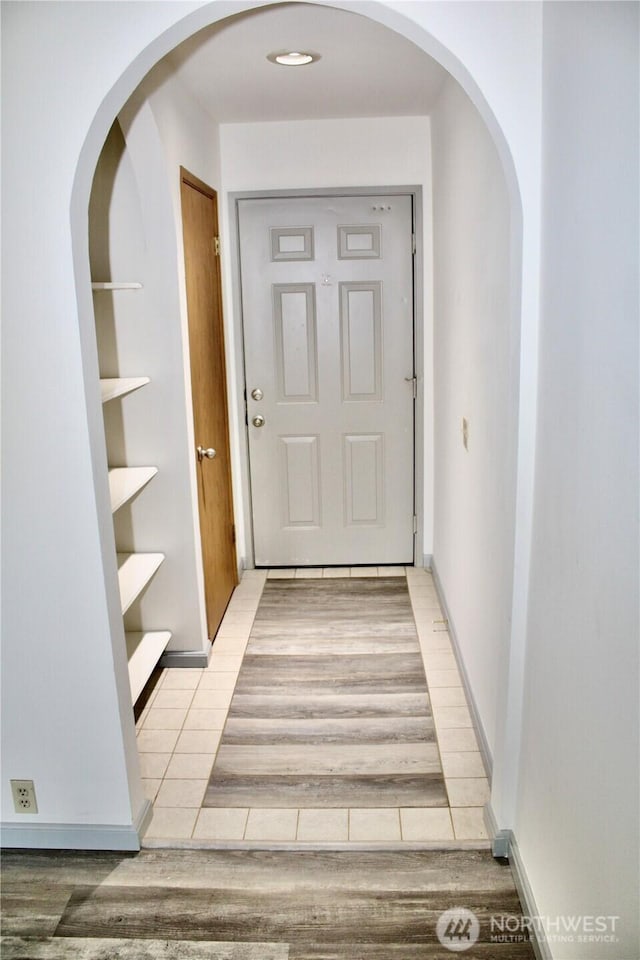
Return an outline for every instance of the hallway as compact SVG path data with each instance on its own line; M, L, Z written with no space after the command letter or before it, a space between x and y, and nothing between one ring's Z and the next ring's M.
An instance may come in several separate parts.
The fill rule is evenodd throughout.
M385 846L436 845L489 847L483 814L489 787L452 647L430 573L412 567L247 571L228 606L207 670L167 669L152 691L136 724L144 787L155 808L143 842L146 847L177 841L194 845L309 844ZM292 686L277 687L275 677L256 689L251 678L264 669L265 656L283 673L285 658L296 657ZM324 718L315 735L304 732L316 696L315 720ZM362 674L360 680L348 681L347 658ZM315 658L298 656L309 648L309 631L314 637ZM253 746L246 743L246 723L253 732ZM308 639L297 637L304 623ZM304 764L296 778L295 762Z
M471 724L446 633L419 631L448 795L447 840L412 839L404 806L393 815L394 855L416 855L415 844L479 844L489 778L469 772L466 759L493 756L488 818L524 889L527 915L551 918L619 917L609 941L597 943L584 928L565 944L554 934L545 947L552 960L637 960L639 850L639 475L639 3L506 2L247 3L65 3L2 3L4 224L3 279L2 844L8 848L134 848L149 807L140 787L124 632L170 633L172 655L200 655L207 647L196 509L195 443L215 448L216 438L193 435L179 201L180 165L216 189L221 203L221 263L224 272L239 563L252 559L238 281L234 274L234 197L310 189L421 188L423 203L415 241L425 254L415 273L425 332L415 343L416 409L425 413L416 446L426 468L415 484L418 563L431 556L473 701L482 751L467 748ZM306 808L228 807L226 816L202 804L262 582L245 577L207 669L164 673L138 729L147 792L156 804L147 845L314 843ZM117 180L109 232L112 258L92 277L88 210L100 153L115 124L128 147ZM140 602L122 615L115 548L167 557ZM115 541L108 467L158 468L158 476L120 513ZM88 873L65 874L66 857L49 854L55 880L31 918L44 928L78 883L100 883ZM99 378L150 382L105 406L107 418L128 428L108 458ZM95 300L115 303L118 338L100 370ZM292 70L267 60L268 53L286 48L320 53L320 61ZM351 828L360 816L349 807L340 827L345 859L362 855ZM37 814L16 805L11 780L33 782ZM92 294L91 281L136 283L136 291ZM284 34L280 26L299 11L311 21L309 32ZM191 84L185 70L197 58L215 79ZM23 918L31 886L26 880L15 904ZM181 853L216 855L254 851L190 850ZM390 99L404 75L408 97ZM325 809L313 817L326 841ZM425 813L418 835L433 835Z

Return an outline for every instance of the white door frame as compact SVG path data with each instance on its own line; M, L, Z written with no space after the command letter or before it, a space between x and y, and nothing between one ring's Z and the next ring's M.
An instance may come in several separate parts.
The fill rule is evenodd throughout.
M246 541L245 567L251 568L255 566L249 456L248 429L246 418L246 388L238 215L238 201L250 199L287 199L330 196L386 196L409 195L413 202L415 248L413 278L414 292L414 374L417 379L417 393L414 408L414 503L417 531L414 537L414 565L422 567L424 563L424 530L425 508L424 499L425 437L424 342L424 269L422 187L418 185L411 186L300 189L284 190L240 191L229 193L229 241L233 307L231 313L235 351L234 362L237 381L236 397L238 422L242 427L240 445L240 476L242 491L242 511Z

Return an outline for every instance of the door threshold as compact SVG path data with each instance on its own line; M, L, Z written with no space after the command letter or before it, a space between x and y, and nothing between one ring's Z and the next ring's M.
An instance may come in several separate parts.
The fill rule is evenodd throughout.
M212 850L233 851L302 852L352 852L407 852L472 850L491 851L491 843L490 839L437 841L397 841L385 843L365 842L297 842L236 841L181 839L143 838L141 842L141 849Z

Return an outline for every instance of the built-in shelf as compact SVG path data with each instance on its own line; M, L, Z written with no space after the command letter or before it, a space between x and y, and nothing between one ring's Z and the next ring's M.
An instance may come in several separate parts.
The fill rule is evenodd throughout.
M129 676L133 704L138 699L157 663L167 646L171 637L171 631L155 631L153 632L129 632L125 633L129 668Z
M157 467L120 467L109 469L108 478L112 513L114 513L137 494L158 472Z
M139 632L125 632L131 698L135 705L171 639L171 632L167 630L147 631L143 629ZM123 615L141 595L165 559L163 553L132 553L116 552L121 610ZM109 468L108 478L111 511L113 515L133 499L152 479L159 471L156 466L115 466ZM125 396L150 383L150 377L106 377L100 380L102 404ZM143 289L143 284L139 282L105 280L91 282L92 289L95 293L114 291L135 291ZM118 439L117 435L111 437L107 436L107 457L110 444L114 450ZM118 431L118 425L107 418L108 429ZM109 299L113 306L124 301Z
M116 398L123 396L136 390L150 382L150 378L146 377L137 377L133 378L108 378L100 380L102 404Z
M119 589L120 587L121 609L123 615L149 582L162 563L165 558L163 553L117 553Z

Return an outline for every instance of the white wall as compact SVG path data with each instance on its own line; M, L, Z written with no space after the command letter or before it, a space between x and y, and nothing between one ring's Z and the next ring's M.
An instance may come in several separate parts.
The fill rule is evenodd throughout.
M146 590L125 615L126 629L169 629L172 634L169 650L206 650L207 643L197 579L199 540L194 525L189 477L192 458L187 441L183 352L177 274L176 228L163 150L151 110L145 105L127 111L127 145L117 124L104 149L94 184L90 214L92 275L95 279L136 280L143 283L142 291L97 292L94 297L101 376L150 376L151 383L131 396L104 406L108 461L111 466L157 465L159 472L143 493L118 511L114 519L116 547L122 551L163 552L166 560Z
M517 410L518 339L513 333L510 306L510 228L509 205L504 174L494 145L479 114L456 82L448 79L432 114L434 209L434 333L435 505L434 566L444 595L488 748L494 753L500 690L507 681L513 566ZM468 450L463 445L462 418L468 421Z
M225 191L296 188L412 184L427 184L429 149L428 119L424 117L395 117L239 124L223 124L220 129L222 156L222 172Z
M40 804L39 823L131 823L140 799L125 666L110 644L120 618L115 575L105 564L112 546L111 519L108 513L101 411L97 399L95 342L87 247L87 211L90 186L101 146L116 115L150 68L177 43L210 22L252 6L240 0L125 3L23 3L3 5L3 228L12 242L3 244L3 606L3 816L15 822L8 791L8 777L35 778ZM356 10L396 29L436 55L469 87L498 136L503 157L522 192L526 390L521 416L529 432L535 411L535 335L537 319L540 62L540 4L414 3L400 7L360 0ZM527 463L521 472L525 499L521 554L527 555Z
M35 831L70 823L128 826L143 808L133 728L125 725L128 678L124 657L111 648L111 634L121 620L115 566L105 573L102 546L111 537L110 520L97 512L96 496L107 502L106 474L94 471L104 446L92 440L102 426L97 380L86 396L82 361L95 364L90 343L82 344L78 324L69 220L71 189L77 158L94 110L85 109L91 68L77 84L62 70L38 77L37 63L54 34L59 44L57 63L66 65L67 8L55 6L48 12L48 30L43 29L42 7L28 4L3 9L3 70L11 82L3 83L3 225L11 237L11 247L3 246L3 444L2 763L2 822ZM28 817L15 815L9 789L10 778L34 779L39 813ZM53 110L38 110L49 98L67 106L67 121L60 126ZM85 309L92 311L87 275ZM100 416L88 423L88 403ZM23 152L31 133L38 141ZM72 143L76 162L67 155ZM2 840L15 843L14 833Z
M75 301L69 221L71 188L82 144L97 106L89 92L96 77L93 56L110 16L107 4L89 11L79 4L73 29L66 6L52 3L45 12L41 6L27 3L3 12L4 37L11 37L3 63L11 90L3 99L5 133L17 123L16 153L5 147L4 170L13 187L3 195L5 228L9 220L16 249L33 251L4 270L18 282L3 289L3 548L12 561L3 563L2 821L14 831L2 836L6 844L81 846L134 845L137 839L131 825L143 816L146 802L141 788L122 631L106 480L106 464L93 319L82 332L68 300ZM158 431L168 430L184 439L184 382L170 352L180 352L179 296L166 296L180 246L173 225L173 265L168 273L166 248L157 256L167 231L167 180L148 109L127 114L128 135L144 155L145 178L134 184L136 171L129 166L127 191L138 192L133 220L119 221L120 243L113 246L114 257L146 256L144 281L149 294L145 326L166 322L161 349L146 355L143 371L169 384L168 401L148 432L139 429L135 444L142 462L157 463L163 472L145 492L156 500L168 476L179 472L167 449L156 444ZM196 566L188 523L193 527L193 511L184 499L173 502L169 493L170 540L137 540L138 549L166 549L173 578L152 585L143 602L154 611L146 626L173 627L175 649L204 649L204 620L198 613L193 577L180 564ZM178 151L203 179L212 178L219 168L214 126L187 97L181 114L174 107L180 97L172 86L157 83L152 96L167 140L167 163ZM127 64L127 43L146 35L152 4L132 22L126 15L117 54L108 57L113 83ZM10 778L34 778L39 810L36 816L15 815L9 791ZM50 40L58 47L56 76L44 76L37 64ZM197 5L168 3L152 17L157 27ZM21 154L25 116L32 118L31 134L43 140L26 159ZM38 106L50 97L65 106L60 124L50 111L38 120ZM76 74L71 66L73 50L90 61ZM88 264L83 295L91 313ZM151 502L139 498L135 509L148 512ZM176 588L176 577L185 579L183 595ZM81 214L88 235L88 205ZM183 390L178 405L170 403L177 390ZM21 198L15 191L26 176ZM46 222L54 229L46 242ZM70 833L65 825L84 826Z
M139 615L173 631L169 651L195 651L208 649L200 535L197 514L197 480L191 403L188 334L180 190L180 166L215 187L219 181L219 145L216 125L163 62L148 75L120 114L142 202L142 223L147 236L145 293L153 295L145 343L152 348L154 370L150 374L160 396L150 421L148 408L140 411L132 444L159 449L160 473L144 496L134 502L136 537L146 550L159 537L158 517L162 517L165 563L129 619ZM137 340L132 343L132 359L143 363ZM121 531L128 517L117 521Z
M146 97L155 117L164 147L168 174L178 212L180 191L179 180L179 167L184 166L193 174L214 188L219 190L220 170L219 134L218 126L194 98L164 60L149 73L134 96L134 101Z
M242 191L356 187L421 186L423 198L423 242L425 271L421 308L423 313L425 345L422 370L432 370L431 209L431 168L429 120L424 116L244 124L223 124L220 128L223 194L223 230L226 237L232 236L229 194ZM428 375L423 383L425 412L424 529L424 553L432 554L433 500L432 380ZM233 284L231 255L223 258L226 319L239 318L238 293ZM240 403L236 405L235 433L243 432L244 412L241 389L236 385L236 395ZM236 352L235 366L239 369L237 321L235 331L229 331L229 338L234 337ZM239 444L236 451L238 465L243 461ZM249 548L245 534L245 552Z
M521 781L516 829L517 840L542 915L618 915L619 944L551 944L553 956L565 960L632 960L640 955L638 931L638 733L638 583L638 345L638 121L638 5L625 3L550 4L544 8L544 227L539 407L535 513Z

